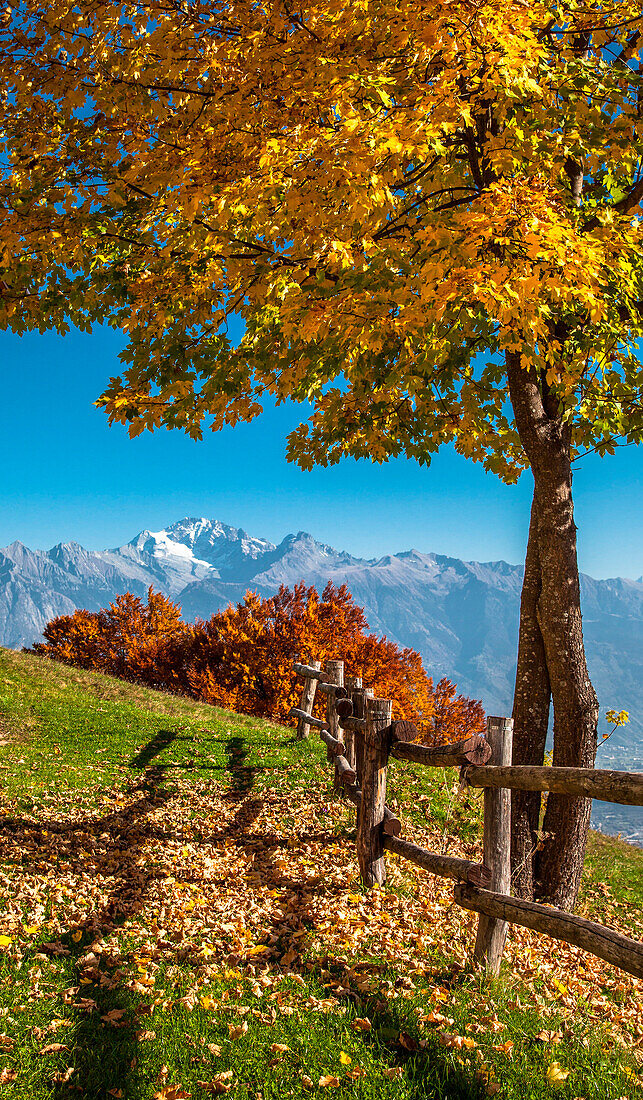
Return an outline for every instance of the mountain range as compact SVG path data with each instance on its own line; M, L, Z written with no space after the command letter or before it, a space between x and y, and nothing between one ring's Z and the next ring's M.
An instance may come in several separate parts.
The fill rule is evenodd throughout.
M282 583L291 585L302 580L321 589L329 579L338 584L346 582L357 603L363 607L371 629L420 652L428 672L436 679L446 674L464 693L481 699L488 713L510 714L517 640L522 568L502 561L481 563L411 550L371 560L361 559L319 542L305 532L287 535L279 545L216 521L187 517L158 532L143 531L124 546L104 551L88 551L76 543L61 543L47 551L31 550L18 541L0 551L0 644L15 648L34 644L49 619L81 607L96 610L127 590L144 597L150 584L181 603L184 619L207 618L215 611L241 599L249 587L265 596L273 594ZM604 713L607 707L629 710L632 720L600 747L599 763L630 769L643 768L643 580L581 578L585 641L590 672Z

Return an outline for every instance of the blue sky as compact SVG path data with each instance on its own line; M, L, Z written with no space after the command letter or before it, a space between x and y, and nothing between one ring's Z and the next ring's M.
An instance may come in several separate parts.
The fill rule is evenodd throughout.
M57 542L75 540L92 549L123 544L143 528L158 529L186 515L204 515L277 541L290 531L307 530L320 540L367 558L412 548L470 559L522 561L527 533L531 490L529 475L516 486L506 487L482 469L445 450L428 469L403 459L381 466L348 460L335 467L306 473L284 460L286 434L299 420L297 407L271 409L251 424L208 435L198 444L177 433L160 432L130 440L122 427L109 427L104 413L91 406L111 374L117 373L122 336L101 328L90 336L74 332L68 336L0 334L2 371L0 546L18 539L35 548L47 548ZM605 459L586 458L574 478L581 569L595 576L640 576L643 572L643 519L640 506L643 477L643 448L626 448Z

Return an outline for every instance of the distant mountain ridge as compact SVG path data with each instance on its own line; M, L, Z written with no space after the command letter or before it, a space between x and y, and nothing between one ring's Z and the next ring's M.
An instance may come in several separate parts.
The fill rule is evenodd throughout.
M185 619L206 618L230 602L240 600L249 586L264 596L273 594L282 583L291 585L302 580L321 589L328 580L346 584L364 610L371 629L420 652L428 671L436 678L447 674L464 693L480 698L489 713L510 714L516 651L522 567L502 562L477 563L411 550L372 560L361 559L319 542L305 532L287 535L278 546L239 529L203 518L185 518L158 532L143 531L124 546L104 551L88 551L76 543L61 543L47 551L31 550L17 541L0 551L0 643L15 648L37 641L48 619L83 606L96 611L127 590L144 597L150 584L180 602ZM585 636L590 671L604 712L607 707L630 710L633 721L610 738L600 753L603 763L614 762L629 768L643 767L643 580L598 580L581 577Z

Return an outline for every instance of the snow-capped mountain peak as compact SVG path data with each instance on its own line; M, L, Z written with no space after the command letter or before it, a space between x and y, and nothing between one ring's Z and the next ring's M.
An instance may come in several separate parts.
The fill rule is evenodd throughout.
M76 543L61 543L47 551L33 551L17 541L0 553L0 643L18 646L36 641L48 619L82 606L95 611L127 590L144 598L150 585L180 602L185 619L207 618L218 609L242 599L248 587L267 597L282 584L291 586L301 581L321 591L329 580L338 585L346 583L374 631L419 651L432 676L449 675L465 693L482 698L486 707L496 713L509 713L515 662L522 568L502 562L467 562L441 555L410 550L366 561L322 543L303 530L286 536L279 545L206 517L186 517L157 531L144 530L124 546L106 551L87 551ZM606 747L611 751L618 747L620 738L634 750L643 708L643 582L619 579L600 581L582 577L582 592L588 663L602 706L629 709L633 719L625 734L615 734Z

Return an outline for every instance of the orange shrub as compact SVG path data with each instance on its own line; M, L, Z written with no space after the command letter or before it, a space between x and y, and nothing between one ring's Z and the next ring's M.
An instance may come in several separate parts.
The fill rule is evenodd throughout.
M282 586L275 596L263 599L249 590L243 601L213 615L208 621L189 625L180 621L180 607L150 588L147 605L128 592L100 613L80 611L53 620L43 632L47 642L34 647L36 652L86 668L94 668L131 680L187 694L221 707L281 721L287 720L291 707L299 704L302 685L292 669L293 661L344 659L346 676L361 676L364 685L373 688L377 697L393 699L394 717L416 720L425 740L453 740L484 729L484 715L479 702L456 695L456 688L445 678L434 688L418 653L370 633L362 610L354 602L346 586L337 587L328 582L320 598L315 588L299 583L292 589ZM316 714L323 715L324 696L315 701Z
M328 582L320 598L316 589L300 583L291 590L283 585L275 596L265 599L250 591L242 602L216 614L207 622L197 623L191 640L192 658L186 662L189 693L220 706L281 721L287 720L291 706L298 706L303 685L292 669L293 658L303 661L343 658L346 676L361 676L364 685L373 688L377 696L394 700L394 716L412 719L418 723L424 739L453 740L484 729L484 713L479 702L456 695L455 685L443 678L435 690L418 653L369 633L363 610L355 604L346 586L337 587ZM321 717L324 712L324 696L317 698L314 712Z
M85 668L94 669L125 679L171 690L182 690L185 682L185 671L182 666L182 656L192 628L180 620L181 608L149 587L147 603L129 593L120 596L107 608L95 613L77 609L72 615L57 617L49 623L43 633L46 642L33 646L36 653Z

